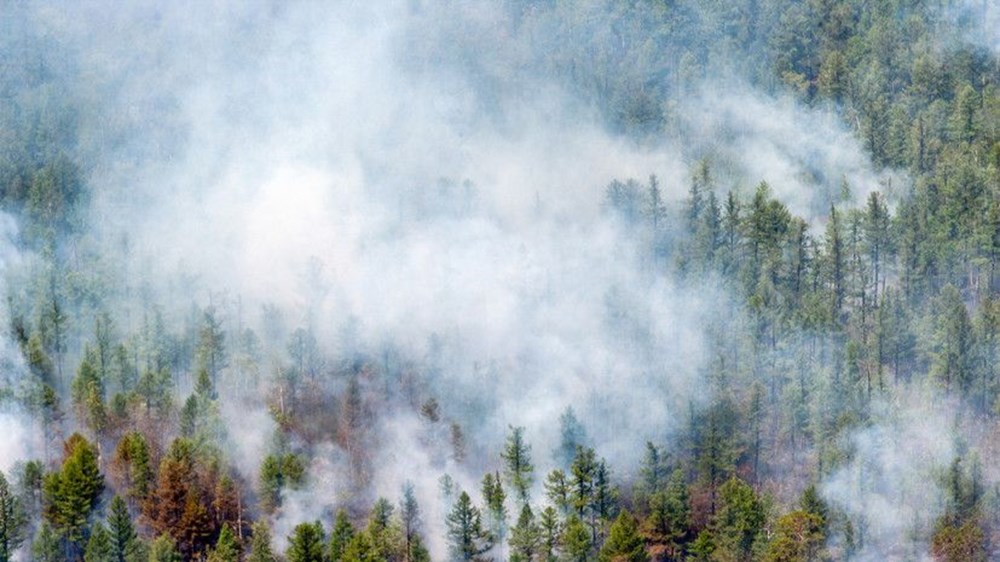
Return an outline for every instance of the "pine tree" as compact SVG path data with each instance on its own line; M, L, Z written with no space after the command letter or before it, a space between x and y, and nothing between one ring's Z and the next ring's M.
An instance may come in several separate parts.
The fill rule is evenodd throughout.
M24 531L27 520L20 500L11 490L8 482L2 471L0 471L0 562L9 562L24 540Z
M329 558L330 562L340 562L349 543L355 534L355 530L347 515L346 510L340 509L337 513L331 533L329 548Z
M582 424L578 420L572 407L570 405L563 413L560 417L560 433L561 437L560 444L554 455L556 460L561 468L568 468L573 461L577 453L577 449L586 445L587 441L586 432Z
M501 455L505 463L504 476L511 488L516 492L518 500L523 504L527 504L529 499L529 491L533 481L532 475L534 468L531 462L531 447L524 441L524 427L511 427L504 450Z
M648 562L649 558L643 539L639 532L637 520L627 511L623 509L611 526L609 536L600 550L599 557L600 562Z
M35 537L32 547L33 560L36 562L64 562L65 558L63 551L60 545L60 535L46 520L41 526Z
M561 540L562 531L558 515L556 511L552 506L548 506L542 511L539 522L540 542L540 562L552 562L557 559L557 550Z
M317 521L313 523L301 523L294 528L292 534L289 538L289 545L286 551L285 555L288 562L324 562L323 552L324 532L321 522Z
M113 548L109 534L105 526L102 523L98 522L92 526L89 540L88 540L84 554L84 562L114 562L114 557Z
M137 544L138 538L125 502L120 496L115 495L109 504L108 526L112 551L112 559L116 562L131 562L137 550Z
M416 558L415 549L419 544L419 539L418 535L421 524L420 511L414 493L413 484L407 480L403 490L403 497L400 503L400 517L402 525L404 544L404 558L403 562L412 562Z
M252 528L252 536L250 552L246 559L246 562L276 562L276 558L272 551L270 542L271 540L270 531L266 523L262 521L257 521Z
M509 543L511 550L510 562L534 562L539 550L541 538L541 531L535 520L534 515L529 505L525 503L518 518L516 525L512 528Z
M154 540L150 547L149 558L149 562L183 562L182 556L177 550L173 540L169 534L164 533Z
M568 513L571 504L570 499L570 491L565 472L560 469L555 469L549 473L544 485L546 490L546 494L550 502L564 514Z
M56 527L71 544L81 548L90 513L96 505L104 486L104 480L99 470L96 448L79 434L74 434L65 442L66 457L60 470L46 476L43 485L46 518Z
M505 505L506 496L501 484L499 474L488 473L483 477L482 488L482 492L484 503L486 507L490 532L498 544L503 544L506 527L507 511Z
M239 562L239 546L233 533L228 524L223 526L220 532L215 546L212 550L207 558L207 562Z
M480 560L480 556L491 549L493 545L493 540L489 532L483 529L479 509L474 506L468 494L463 490L447 518L448 536L452 561L469 562L475 560Z
M586 525L576 514L572 514L566 523L563 533L563 539L562 543L563 553L563 560L566 562L588 562L592 546L591 538L591 534Z

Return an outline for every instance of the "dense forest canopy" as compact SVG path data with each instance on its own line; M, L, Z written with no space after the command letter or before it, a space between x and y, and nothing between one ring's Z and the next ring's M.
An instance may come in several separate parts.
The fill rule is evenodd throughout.
M994 0L583 0L263 2L3 3L0 19L0 560L87 562L165 560L336 562L510 561L514 562L903 560L986 561L1000 556L1000 145L1000 6Z

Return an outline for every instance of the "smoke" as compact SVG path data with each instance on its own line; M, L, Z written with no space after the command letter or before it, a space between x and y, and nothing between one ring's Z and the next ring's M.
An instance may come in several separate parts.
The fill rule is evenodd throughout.
M255 313L265 305L279 308L291 328L308 327L327 357L374 356L386 341L402 354L428 363L427 393L437 397L447 418L458 420L484 455L463 465L448 460L412 412L382 415L372 487L394 499L405 481L413 481L429 527L445 520L437 482L446 472L471 491L483 470L495 470L508 426L526 426L539 476L552 466L560 413L573 404L599 454L630 471L647 439L660 443L677 430L689 407L709 400L703 375L706 351L702 320L723 299L719 287L687 285L668 276L633 238L636 232L611 219L602 207L603 189L612 179L659 177L668 203L677 206L688 190L691 162L707 155L718 166L717 189L747 192L762 179L799 215L821 216L846 184L855 201L887 183L888 175L874 172L861 147L831 113L756 92L742 82L710 81L677 106L683 139L632 140L608 132L598 111L563 82L537 72L530 49L501 10L462 2L419 7L419 3L220 3L164 6L150 0L110 9L98 1L28 9L27 20L73 53L82 107L80 148L94 193L90 234L107 255L120 258L123 284L181 318L193 303L218 302L218 295L238 295L241 313L223 312L229 335L246 325L262 333L275 328ZM343 455L331 441L313 449L309 489L287 494L274 529L280 541L297 522L328 518L345 490ZM265 413L236 402L223 406L234 460L251 481L276 425ZM847 472L827 488L851 510L905 514L893 501L911 490L885 490L885 506L859 503ZM874 430L857 438L858 458L889 464L870 444L886 436ZM443 554L442 531L428 533L435 558ZM115 304L137 312L149 303L138 299ZM885 535L901 528L887 521Z
M851 458L824 481L822 491L826 499L861 525L856 530L855 540L861 544L853 559L862 561L906 558L929 559L929 538L935 523L946 507L945 476L948 466L956 458L959 435L957 404L932 390L911 390L901 392L897 400L874 405L871 425L851 434L846 446Z
M706 155L714 166L720 186L749 189L761 181L767 181L776 197L786 205L792 213L812 223L827 217L831 204L863 202L873 190L883 193L907 184L905 174L891 170L875 171L869 156L852 133L845 128L840 116L829 108L805 108L790 95L770 96L739 82L717 80L707 82L695 94L685 99L677 109L681 130L690 151Z
M11 470L18 461L30 458L37 450L39 436L37 428L32 424L30 419L16 403L15 399L28 390L23 384L26 368L20 348L5 333L0 339L0 429L3 433L3 439L0 439L0 470L9 475ZM11 271L23 267L28 258L19 250L16 244L18 232L15 220L7 213L0 213L0 283L5 283L13 279ZM10 313L6 299L0 305L0 323L6 327L11 326ZM8 287L3 287L5 294L9 294Z

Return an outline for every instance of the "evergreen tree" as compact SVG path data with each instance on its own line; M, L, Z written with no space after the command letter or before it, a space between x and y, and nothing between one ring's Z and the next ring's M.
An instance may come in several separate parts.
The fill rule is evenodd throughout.
M549 473L544 485L546 490L546 494L550 502L564 514L568 513L570 506L570 490L566 475L562 469L555 469Z
M482 526L480 510L472 504L471 498L463 490L447 518L448 536L452 561L468 562L481 560L481 555L489 551L493 545L493 538Z
M86 546L84 554L84 562L114 562L114 557L113 548L110 536L105 526L102 523L98 522L92 526L89 539Z
M270 539L271 541L270 531L266 523L261 520L253 524L250 552L246 559L246 562L276 562L276 558L271 549Z
M239 546L233 533L228 525L223 525L215 546L212 550L207 558L208 562L239 562Z
M415 549L422 547L419 541L419 533L421 525L420 511L414 493L413 484L408 481L404 486L403 493L403 497L400 504L400 517L402 525L404 544L404 558L403 562L412 562L417 556Z
M39 530L36 534L35 539L32 545L32 554L34 562L64 562L65 558L63 550L60 545L60 534L47 522L43 522Z
M583 426L578 420L572 407L569 405L560 417L560 433L561 437L560 444L554 454L555 459L561 468L568 468L573 461L577 453L577 448L586 445L587 441L586 432Z
M572 514L568 519L563 532L562 539L563 560L566 562L585 562L589 561L592 546L591 537L591 533L584 522L583 522L576 514Z
M2 471L0 471L0 562L9 562L24 540L24 533L27 520L20 500L12 491L7 480Z
M638 521L628 511L622 510L612 525L608 538L600 550L599 557L600 562L648 562L649 558L643 539L639 532Z
M324 562L323 549L324 531L320 522L311 523L301 523L294 528L292 535L288 537L289 543L285 556L288 562Z
M332 562L340 562L349 543L355 534L355 530L347 515L346 511L339 509L336 515L330 538L329 553L329 560Z
M562 531L558 515L556 511L552 506L548 506L542 511L539 522L540 543L539 562L552 562L557 559L557 552L561 539Z
M489 530L498 545L502 545L505 539L507 512L505 505L506 495L501 485L499 474L487 473L484 477L482 484L482 493L487 512Z
M511 551L510 562L533 562L538 554L541 538L541 530L535 520L534 515L529 505L525 503L522 508L516 524L511 531L511 536L509 542Z
M120 496L116 495L110 501L108 517L108 526L113 562L130 562L134 560L135 554L138 550L138 538L125 502Z
M104 486L104 480L99 470L96 448L79 434L74 434L65 443L66 457L60 470L46 475L43 485L46 517L73 546L82 547L82 543L88 523L89 515L96 505Z
M531 447L524 441L524 427L511 427L504 450L501 455L505 463L505 470L504 475L507 482L516 493L520 503L527 504L529 497L529 490L533 481L532 475L534 468L531 462Z
M183 558L176 548L173 540L169 534L163 533L151 543L149 554L149 562L182 562Z

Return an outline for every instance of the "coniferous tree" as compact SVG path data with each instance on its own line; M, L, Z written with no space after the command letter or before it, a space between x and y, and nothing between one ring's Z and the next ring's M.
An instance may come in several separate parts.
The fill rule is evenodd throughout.
M207 562L239 562L239 546L233 533L228 525L223 525L215 546L208 555Z
M177 551L174 541L169 534L164 533L154 540L150 546L149 557L149 562L182 562L183 558L180 552Z
M270 531L266 523L261 520L253 524L250 551L245 562L275 562L276 558L271 549L271 538Z
M539 519L540 544L539 557L540 562L552 562L557 559L557 555L562 535L562 530L558 515L555 509L551 506L547 506L542 512Z
M317 521L313 523L301 523L294 528L292 535L288 537L289 543L285 556L288 562L323 562L324 558L323 552L324 532L321 522Z
M649 558L643 539L639 532L638 521L628 511L622 510L611 527L609 535L602 547L599 554L599 560L603 562L648 562Z
M447 518L448 536L450 547L451 559L455 561L468 562L475 560L481 560L481 555L489 551L493 545L493 539L489 532L483 528L479 509L474 506L468 494L463 491L459 496L453 508Z
M24 532L27 521L20 499L13 493L7 480L2 471L0 471L0 562L9 562L23 542L25 537Z
M534 515L529 505L525 503L522 508L516 524L512 529L509 542L511 551L510 562L534 562L538 554L541 538L541 530L535 520Z
M104 487L104 480L99 470L96 448L79 434L74 434L65 443L66 456L61 469L46 476L43 485L46 518L59 530L66 540L77 548L82 548L90 513L96 506Z
M518 500L521 504L526 504L529 499L529 490L533 482L532 474L534 469L531 460L531 447L524 440L524 427L510 427L505 447L501 455L505 463L504 475L507 482L516 493Z
M404 486L403 493L403 497L400 504L400 515L404 544L404 558L403 562L411 562L418 556L414 550L422 547L419 540L419 535L421 524L420 510L414 492L413 484L408 481Z
M586 525L576 514L572 514L567 521L563 530L562 537L562 544L563 560L566 562L587 562L590 557L592 547L591 534Z
M32 547L32 554L34 562L63 562L65 558L64 552L60 545L60 535L46 520L41 526L35 537Z
M340 562L349 543L355 534L355 530L347 515L346 511L339 509L336 515L330 538L329 553L329 560L332 562Z
M85 562L114 562L114 557L113 548L109 534L105 526L102 523L98 522L92 526L89 539L85 549L83 558Z
M108 525L113 562L132 562L138 550L138 538L125 502L120 496L115 495L109 504Z

